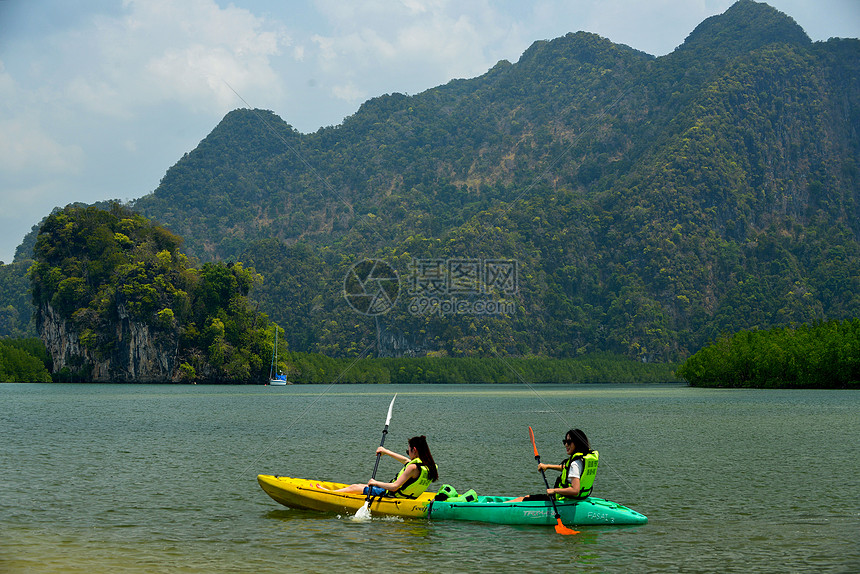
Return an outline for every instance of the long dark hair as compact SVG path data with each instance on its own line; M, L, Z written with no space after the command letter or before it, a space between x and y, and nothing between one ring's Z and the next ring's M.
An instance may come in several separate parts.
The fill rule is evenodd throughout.
M418 458L420 458L423 464L427 466L431 482L438 480L438 472L433 458L426 441L426 436L422 435L408 439L408 444L409 446L418 450Z
M566 435L566 439L573 442L575 446L574 452L581 452L585 454L592 452L588 438L582 430L578 429L570 429Z

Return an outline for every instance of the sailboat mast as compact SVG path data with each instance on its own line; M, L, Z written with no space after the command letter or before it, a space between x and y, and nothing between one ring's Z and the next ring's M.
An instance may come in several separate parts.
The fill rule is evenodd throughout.
M274 378L276 370L277 364L277 338L278 332L277 325L275 325L275 336L274 343L273 356L272 363L270 369L270 380Z

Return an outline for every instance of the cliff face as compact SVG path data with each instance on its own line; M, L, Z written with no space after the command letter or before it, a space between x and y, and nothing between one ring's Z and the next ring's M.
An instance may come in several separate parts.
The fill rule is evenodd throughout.
M426 337L411 337L402 332L396 332L390 329L381 330L377 325L377 356L383 358L421 356L426 354L428 350L434 350L427 345Z
M178 249L182 239L143 217L115 204L108 211L71 205L48 216L39 230L30 275L37 330L51 356L59 380L131 383L164 382L248 383L265 381L272 352L272 326L267 317L252 309L246 296L263 278L238 262L231 264L205 264L200 268L190 267L188 258Z
M177 367L178 339L175 333L155 332L149 325L131 320L124 307L118 307L118 320L108 328L109 334L104 332L104 338L113 338L111 351L93 351L81 343L81 337L73 321L62 318L48 302L37 308L36 322L39 333L53 359L55 372L67 367L72 371L79 371L84 364L92 367L90 379L95 382L142 383L178 382L179 376Z

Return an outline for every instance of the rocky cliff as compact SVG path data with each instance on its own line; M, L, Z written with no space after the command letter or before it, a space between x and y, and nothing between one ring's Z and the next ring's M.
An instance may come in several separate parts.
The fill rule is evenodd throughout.
M73 320L66 320L47 302L37 308L36 321L40 336L52 357L56 372L68 371L78 373L91 369L88 379L95 382L161 383L179 381L179 374L177 366L178 340L176 333L153 329L150 325L132 320L123 305L117 308L118 320L107 327L106 332L101 334L103 339L112 339L112 343L108 349L93 350L81 342L81 333Z
M246 383L266 381L273 349L274 326L248 304L248 292L263 279L240 263L224 264L207 263L200 268L190 267L188 258L179 250L181 239L143 217L115 204L110 211L70 206L51 214L41 226L34 251L35 259L29 273L36 310L36 328L53 360L57 380L108 382L171 382Z

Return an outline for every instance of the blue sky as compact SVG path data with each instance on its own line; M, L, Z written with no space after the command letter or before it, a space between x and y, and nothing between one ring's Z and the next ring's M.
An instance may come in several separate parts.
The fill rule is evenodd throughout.
M453 79L479 76L503 58L514 63L531 43L583 29L657 56L672 52L703 19L725 11L733 0L331 0L0 0L0 261L10 262L23 236L53 208L77 201L138 198L154 190L166 170L201 141L230 110L246 106L270 109L303 133L340 123L369 98L392 92L415 94ZM768 3L795 19L815 41L836 37L860 38L860 0L772 0Z

